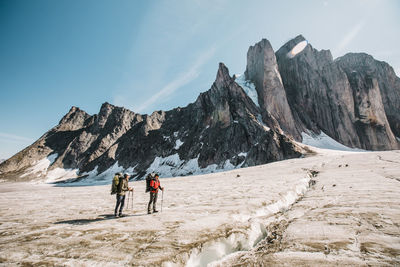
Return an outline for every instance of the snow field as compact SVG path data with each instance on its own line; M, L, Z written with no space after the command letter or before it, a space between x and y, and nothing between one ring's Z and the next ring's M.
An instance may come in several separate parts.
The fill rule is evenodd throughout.
M312 176L309 171L306 178L300 180L298 184L294 186L294 189L288 192L281 198L277 201L263 208L258 209L255 214L246 216L241 215L236 217L237 221L248 222L246 230L230 234L227 238L221 238L202 245L201 249L196 248L192 252L186 265L187 266L205 266L209 264L212 266L214 262L218 261L235 252L240 251L248 250L252 248L268 234L265 226L266 218L272 215L286 210L305 193L309 186L309 182Z
M51 265L63 264L67 262L72 265L106 265L112 262L117 265L160 265L169 262L179 265L184 265L194 250L200 248L207 242L228 237L227 233L236 233L231 238L237 239L236 234L243 232L246 240L250 234L246 232L250 224L243 219L255 217L258 210L264 209L277 201L303 179L305 172L298 166L281 169L277 163L267 165L199 176L160 179L165 189L162 214L146 215L149 194L145 194L145 181L129 182L135 189L133 197L134 209L125 209L126 218L112 219L116 196L110 196L110 185L101 186L57 187L46 184L20 183L0 185L0 211L5 219L0 226L0 247L2 260L10 264L23 262L30 264L45 262ZM160 209L162 195L159 194L158 209ZM254 241L259 233L249 238ZM294 163L300 160L290 160Z
M271 266L292 266L296 265L309 266L394 266L400 265L400 209L398 209L400 188L400 151L387 152L349 153L342 152L342 154L326 152L315 168L321 171L315 179L317 183L309 189L301 200L296 203L288 210L280 215L276 220L281 222L275 233L276 237L267 242L261 241L254 249L236 254L219 262L216 266L229 266L235 264L239 266L254 266L264 262Z
M233 266L261 266L266 263L272 266L293 265L320 266L363 265L388 266L399 265L400 245L400 198L400 152L350 152L320 150L315 156L272 163L266 165L198 176L161 179L161 183L166 189L164 193L163 213L146 215L148 195L144 193L145 181L129 182L135 189L133 196L133 209L124 208L128 217L112 219L115 197L109 194L110 185L70 187L56 187L47 184L13 183L1 183L0 188L0 211L2 218L0 225L0 261L4 265L12 265L125 266ZM315 185L307 189L309 184L306 170L319 170ZM160 193L158 203L159 211L162 197Z

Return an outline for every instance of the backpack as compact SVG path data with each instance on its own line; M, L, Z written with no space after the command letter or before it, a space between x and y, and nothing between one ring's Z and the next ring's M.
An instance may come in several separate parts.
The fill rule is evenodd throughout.
M113 178L111 188L111 195L118 193L119 184L121 176L122 176L121 173L116 173Z
M146 178L146 191L145 191L146 193L150 191L151 190L150 181L154 179L155 175L156 174L151 173L147 175Z

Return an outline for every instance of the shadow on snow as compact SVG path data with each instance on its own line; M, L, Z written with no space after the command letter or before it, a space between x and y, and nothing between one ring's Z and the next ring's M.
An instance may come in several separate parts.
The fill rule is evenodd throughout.
M66 224L79 225L83 225L101 221L109 220L114 219L120 219L130 217L134 217L143 216L147 215L147 213L144 213L140 214L125 215L122 217L116 217L112 214L106 214L100 215L96 218L90 219L80 219L66 220L54 222L54 224Z

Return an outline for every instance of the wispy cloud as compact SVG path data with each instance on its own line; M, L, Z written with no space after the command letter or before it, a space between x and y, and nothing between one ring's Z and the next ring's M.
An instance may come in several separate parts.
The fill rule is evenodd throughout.
M200 72L200 68L215 54L216 48L212 47L206 51L200 54L200 55L193 64L190 69L180 74L171 81L159 91L147 100L135 108L135 112L141 112L145 110L150 107L159 100L169 96L177 90L197 78Z
M365 24L365 20L361 20L355 25L350 30L339 43L336 49L337 54L341 54L343 50L345 50L348 45L352 42L363 28L364 28Z
M16 135L12 134L4 133L5 132L0 132L0 141L5 142L22 143L29 143L34 141L33 139Z

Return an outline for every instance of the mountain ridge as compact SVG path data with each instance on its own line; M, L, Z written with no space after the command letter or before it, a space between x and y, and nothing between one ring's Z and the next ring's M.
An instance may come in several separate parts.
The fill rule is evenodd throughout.
M4 162L0 164L0 177L6 180L35 179L44 180L52 175L55 181L88 177L95 180L102 174L118 170L131 172L136 179L142 178L151 171L158 171L164 176L189 175L257 165L279 160L299 157L306 152L296 142L301 142L304 132L324 133L348 147L372 150L399 149L400 115L396 111L400 110L400 81L389 64L375 60L372 56L362 53L350 53L334 60L329 50L316 50L301 34L274 52L268 40L264 39L249 48L245 76L246 83L253 83L257 98L250 97L224 64L220 62L215 80L209 90L201 93L193 103L166 111L155 111L151 114L139 114L122 107L118 107L106 102L102 104L98 114L90 115L74 105L59 123L31 145ZM38 162L51 155L56 155L54 162L49 160L43 170L38 171ZM71 170L76 173L71 178L71 172L57 178L54 174L63 170Z

